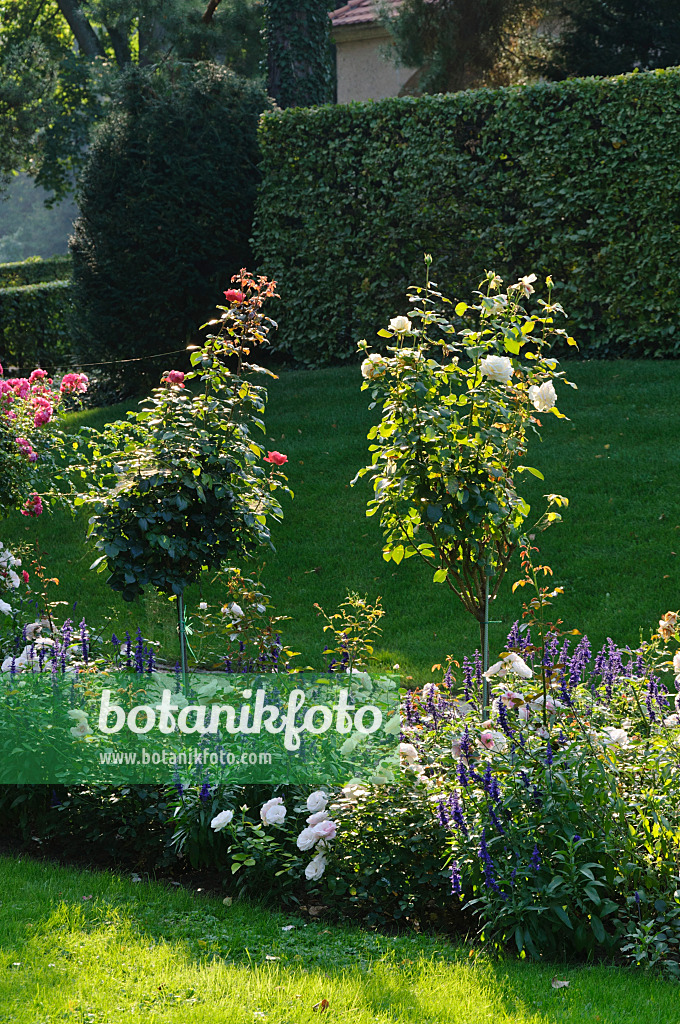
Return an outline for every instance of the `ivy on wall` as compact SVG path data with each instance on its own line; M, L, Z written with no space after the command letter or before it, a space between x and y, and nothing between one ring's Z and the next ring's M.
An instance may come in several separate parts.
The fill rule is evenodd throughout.
M268 56L268 92L281 108L318 105L331 102L334 98L335 76L334 54L330 39L330 21L327 13L337 5L323 0L265 0L265 28Z

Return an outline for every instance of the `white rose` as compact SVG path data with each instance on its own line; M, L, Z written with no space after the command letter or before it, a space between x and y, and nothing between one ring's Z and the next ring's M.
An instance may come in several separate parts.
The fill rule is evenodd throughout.
M297 837L296 844L299 850L304 851L308 851L314 847L321 837L314 829L313 827L305 827Z
M328 813L326 810L322 810L308 816L305 822L312 828L316 825L323 821L328 819Z
M552 381L545 381L541 386L531 385L528 390L528 395L530 400L536 409L540 412L546 412L552 409L556 405L557 395L554 387Z
M321 790L317 790L310 794L307 799L306 804L308 811L312 814L325 810L328 802L328 798L325 792Z
M485 678L489 679L495 675L502 677L509 674L513 674L517 675L521 678L531 678L533 674L532 670L521 657L514 652L510 652L499 661L490 667L485 674Z
M412 325L410 320L405 316L401 315L389 320L389 326L390 330L396 333L410 333Z
M259 603L255 605L255 610L260 614L264 614L267 610L265 605Z
M200 611L206 611L208 608L207 602L201 601L198 606Z
M680 673L680 649L675 655L673 659L673 668L676 673Z
M531 285L537 280L536 275L532 273L532 274L523 277L512 287L522 290L527 297L536 290Z
M265 824L282 824L285 819L286 814L286 810L281 797L275 797L264 803L260 811L260 817Z
M211 828L217 832L222 829L232 821L234 814L233 810L226 810L218 813L211 821Z
M510 380L513 374L513 368L510 358L503 356L495 356L491 355L482 359L480 363L480 371L482 375L500 383L507 384Z
M244 613L240 606L237 603L233 602L227 607L227 614L233 619L239 619L243 617Z
M74 738L83 738L87 735L91 734L92 730L89 725L86 719L82 719L77 724L77 725L69 730L71 734Z
M87 721L88 717L87 713L79 709L72 709L67 712L68 717L74 719L78 722L83 721Z
M21 581L17 573L13 569L9 569L8 574L12 589L15 589L19 587Z
M368 380L381 375L385 372L387 365L386 361L379 353L372 353L361 363L361 372L363 377Z
M6 615L8 614L12 614L12 609L10 605L6 602L0 599L0 612Z
M318 880L324 873L326 866L326 859L323 853L319 853L310 862L305 869L305 875L308 880L313 881Z
M400 743L399 749L400 757L409 765L413 764L418 759L418 754L416 749L413 744L407 743Z
M603 732L602 741L605 745L613 745L623 747L627 747L629 744L629 739L626 730L613 727L606 727L601 731Z

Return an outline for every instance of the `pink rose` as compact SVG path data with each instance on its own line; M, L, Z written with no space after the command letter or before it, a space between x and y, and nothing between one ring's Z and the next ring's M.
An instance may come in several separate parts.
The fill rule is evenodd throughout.
M40 497L36 492L32 492L30 496L26 501L24 507L21 511L21 514L27 516L37 516L43 513L43 505Z
M64 375L60 387L61 394L72 393L83 393L87 390L89 381L87 375L80 373L72 373Z
M23 570L22 571L22 576L25 583L28 584L30 577L29 578L29 574L25 569Z
M268 452L268 453L264 460L266 462L279 466L285 464L288 460L287 456L284 455L277 451Z
M184 386L184 380L185 374L181 371L173 370L168 372L162 380L164 382L176 385L183 388Z
M337 826L335 822L331 820L326 820L318 823L312 827L312 831L321 839L328 840L335 838L337 830Z
M18 378L12 382L14 393L19 397L24 399L28 396L30 389L30 384L27 378Z
M47 377L47 372L39 368L31 372L29 379L29 384L34 384L36 381L40 381Z
M245 294L239 290L233 289L229 289L224 292L225 299L229 302L239 303L244 301L245 297Z
M487 749L492 749L494 745L494 739L491 730L484 730L480 735L480 743Z

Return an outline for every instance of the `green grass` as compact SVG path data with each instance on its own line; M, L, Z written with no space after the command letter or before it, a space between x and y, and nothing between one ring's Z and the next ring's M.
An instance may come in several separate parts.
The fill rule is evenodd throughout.
M521 483L538 519L545 491L564 493L571 501L563 522L540 536L541 559L553 567L555 584L566 588L553 609L569 627L586 631L597 646L609 635L619 643L636 643L666 610L678 607L678 561L680 557L679 450L674 442L680 398L680 362L618 361L565 364L579 391L561 388L560 406L570 419L569 423L544 415L543 443L535 443L527 460L543 471L545 483L528 478ZM267 554L262 578L280 613L292 616L284 637L301 653L300 663L318 666L324 639L314 602L334 611L348 589L382 599L386 614L379 653L383 664L397 663L421 680L450 653L460 660L478 644L477 625L444 586L432 584L429 568L413 559L399 566L382 561L379 523L365 517L368 480L351 489L348 482L368 459L366 434L372 419L356 366L312 371L287 371L269 385L267 445L289 455L288 473L295 501L284 500L285 521L272 530L277 554ZM87 570L96 553L83 545L84 523L56 515L29 522L17 515L2 531L6 542L36 536L49 554L49 573L60 578L58 597L70 604L78 600L77 615L112 629L140 625L145 633L162 641L169 650L173 643L172 619L163 600L152 594L139 606L127 607L105 587L104 578ZM520 573L516 557L492 611L491 652L498 652L513 621L521 612L522 590L512 596L510 584ZM80 414L79 421L102 422L102 412ZM202 595L218 601L223 595L206 585Z
M238 903L228 908L220 900L144 881L136 883L111 874L87 872L4 858L0 860L0 1023L5 1024L113 1024L142 1021L146 1024L294 1024L321 1020L357 1024L593 1024L676 1024L680 1019L680 992L677 983L607 966L587 967L487 959L463 943L457 945L436 937L379 935ZM330 1005L321 1018L312 1008L324 998ZM570 986L555 991L550 984L555 975Z

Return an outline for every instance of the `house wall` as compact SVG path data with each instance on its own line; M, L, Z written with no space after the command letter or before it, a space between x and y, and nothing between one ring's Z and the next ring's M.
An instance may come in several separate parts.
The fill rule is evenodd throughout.
M341 103L398 96L415 73L416 69L395 66L382 52L386 46L392 46L388 33L379 27L337 30L332 35L336 46L337 76L337 101Z

